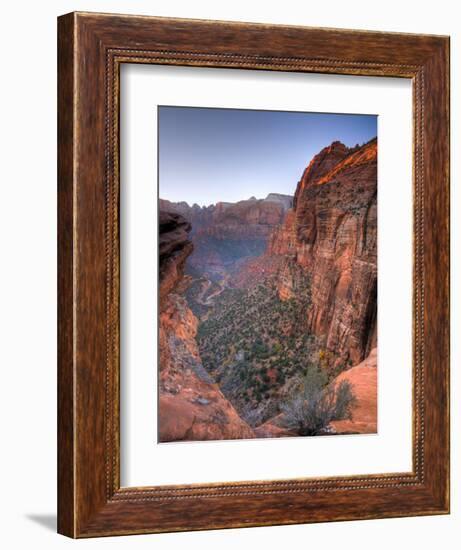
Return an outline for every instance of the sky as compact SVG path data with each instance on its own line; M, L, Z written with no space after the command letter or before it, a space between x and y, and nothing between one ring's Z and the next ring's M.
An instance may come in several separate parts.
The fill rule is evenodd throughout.
M297 183L313 156L337 139L349 147L364 143L377 135L377 117L373 115L357 115L205 108L160 106L158 111L159 153L159 197L175 202L184 201L190 204L209 205L220 201L231 202L247 199L251 197L264 198L270 193L294 194Z

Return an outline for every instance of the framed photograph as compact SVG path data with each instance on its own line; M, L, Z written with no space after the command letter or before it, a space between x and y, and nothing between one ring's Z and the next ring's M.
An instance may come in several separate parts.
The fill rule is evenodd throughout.
M449 513L449 37L71 12L58 19L58 266L58 531L70 538L407 516Z

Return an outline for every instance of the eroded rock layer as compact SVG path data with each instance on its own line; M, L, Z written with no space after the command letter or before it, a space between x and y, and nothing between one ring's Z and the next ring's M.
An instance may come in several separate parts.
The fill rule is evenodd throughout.
M192 251L192 244L188 239L190 225L180 214L160 211L159 236L160 265L159 270L160 289L159 312L159 438L161 442L182 440L237 439L254 437L254 432L239 416L229 401L225 398L212 378L203 367L199 355L195 338L197 330L198 321L188 306L181 290L185 260Z
M335 433L345 434L350 433L377 433L377 349L374 348L366 359L358 365L340 374L333 383L336 385L345 380L350 383L356 399L355 407L353 407L351 419L332 421L331 426Z
M323 150L310 162L297 186L293 209L287 212L283 225L275 230L269 242L268 253L285 256L285 263L279 278L279 294L282 299L293 297L299 273L293 266L301 266L311 280L312 303L306 312L309 331L324 339L326 349L348 364L356 364L363 360L376 344L377 268L377 141L373 140L363 146L349 149L337 141Z
M198 272L216 280L220 280L238 272L241 263L248 259L262 255L266 249L268 241L274 229L283 222L286 211L292 206L293 198L287 195L271 193L264 199L258 199L252 198L234 203L222 202L202 208L196 204L190 207L185 202L175 203L164 200L160 200L160 208L166 210L179 213L192 224L192 237L194 244L194 251L188 262L190 272L194 274Z

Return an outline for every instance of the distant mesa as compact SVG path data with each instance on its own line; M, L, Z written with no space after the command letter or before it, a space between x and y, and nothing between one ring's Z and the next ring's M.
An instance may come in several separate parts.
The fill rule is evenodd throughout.
M240 201L233 202L225 201L220 201L215 204L211 204L207 206L201 206L195 203L191 206L185 201L175 202L160 198L159 201L160 210L168 211L178 213L184 216L190 215L192 212L197 213L201 211L213 211L217 208L223 210L229 207L250 202L255 204L271 202L279 204L283 206L284 210L290 209L293 205L293 196L284 194L274 193L270 193L263 199L258 199L254 196L252 196L248 199L244 199Z
M267 195L267 197L263 200L266 202L275 202L283 205L286 210L290 209L293 205L293 196L289 195L273 193L271 193Z
M269 238L275 228L282 224L286 213L292 205L293 200L291 196L271 193L264 199L252 198L236 202L219 202L214 205L200 207L197 203L190 207L186 201L172 202L161 198L159 202L160 213L178 214L188 221L192 228L190 234L195 246L194 251L189 260L189 268L207 272L213 279L220 279L231 272L233 267L239 268L239 261L249 257L260 256L266 250Z

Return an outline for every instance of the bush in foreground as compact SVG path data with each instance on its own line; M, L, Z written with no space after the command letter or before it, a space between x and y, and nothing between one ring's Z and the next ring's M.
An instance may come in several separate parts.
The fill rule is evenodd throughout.
M307 372L302 384L300 393L291 401L281 406L285 419L286 426L303 436L312 436L322 434L331 422L335 420L352 419L352 410L356 403L356 398L353 392L351 384L347 381L343 381L336 385L327 385L327 375L316 367L310 367Z

